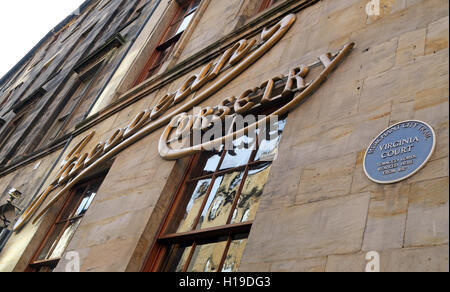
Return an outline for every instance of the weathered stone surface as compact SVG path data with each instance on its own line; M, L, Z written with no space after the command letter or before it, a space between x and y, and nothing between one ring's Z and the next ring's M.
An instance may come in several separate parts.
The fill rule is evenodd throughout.
M408 206L408 198L409 188L408 186L398 189L398 193L390 192L386 195L382 197L376 197L371 200L367 224L364 236L364 241L362 250L367 251L380 251L390 249L402 248L403 246Z
M449 122L445 121L435 129L437 137L437 143L435 152L432 158L432 160L438 160L449 156Z
M275 262L271 264L270 272L324 272L326 264L327 257L321 257L319 258L291 260L279 262Z
M135 246L137 241L136 239L115 239L104 245L95 246L91 248L88 255L83 263L82 262L81 270L87 272L112 272L123 271L126 267L127 262L129 261L133 246Z
M413 249L398 249L386 251L380 253L380 272L441 272L448 271L449 257L449 245L444 246L428 247ZM326 269L327 272L364 272L366 269L367 262L365 258L367 253L357 253L359 254L345 255L337 255L329 256L328 259Z
M306 165L301 175L301 179L296 198L296 204L303 204L345 195L349 194L351 186L353 173L356 161L356 157L355 153L350 155L332 160L327 160L311 165Z
M414 111L415 101L414 96L408 94L404 97L400 97L395 99L393 102L392 109L390 117L390 123L391 125L399 123L408 120L413 120L414 118Z
M280 208L287 207L294 205L297 191L300 183L301 172L302 168L296 168L294 169L290 169L271 172L269 179L265 187L264 192L259 208L259 212L263 212L280 209ZM279 183L280 181L284 181L283 185ZM279 164L275 162L275 168Z
M400 36L396 56L396 64L397 66L409 63L414 61L416 57L424 55L425 51L425 42L427 30L424 28L418 30L412 31Z
M449 179L445 178L416 183L411 186L409 202L407 225L405 239L405 247L410 247L445 244L449 242L449 191L448 193Z
M449 16L440 19L432 23L428 27L428 34L426 40L426 49L425 53L428 54L436 53L438 51L445 48L448 48L449 42Z
M239 272L266 272L270 271L270 268L271 264L269 263L242 263L239 269Z
M281 261L293 259L319 257L331 254L358 252L361 248L370 198L369 193L346 197L282 209L276 211L260 213L253 227L243 260L245 264L262 262Z
M448 158L443 158L441 159L428 162L425 167L421 170L414 176L410 178L407 182L412 183L430 180L439 178L448 177L449 173L449 158L447 157Z
M359 78L365 78L369 76L373 76L386 71L390 69L395 65L396 59L396 53L399 46L397 37L392 39L379 45L377 45L367 49L361 56L364 61L360 67Z

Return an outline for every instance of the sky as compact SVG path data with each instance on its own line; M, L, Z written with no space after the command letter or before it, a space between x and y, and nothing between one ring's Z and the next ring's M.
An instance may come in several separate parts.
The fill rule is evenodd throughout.
M0 56L0 79L32 49L45 35L81 5L85 0L4 0L0 2L0 31L1 35Z

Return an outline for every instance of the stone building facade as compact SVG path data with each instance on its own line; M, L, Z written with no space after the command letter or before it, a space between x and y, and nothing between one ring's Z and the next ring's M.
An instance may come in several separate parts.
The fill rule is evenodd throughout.
M449 2L445 0L240 0L224 1L95 0L87 2L51 32L14 68L0 81L0 205L5 204L13 187L23 193L16 204L21 210L9 227L0 256L0 271L66 271L70 268L77 270L93 272L154 271L299 271L304 272L365 271L374 253L379 256L380 271L448 271L449 239L449 76L448 66ZM253 150L172 152L163 141L171 119L181 113L195 114L194 107L225 113L225 109L256 114L277 112L293 103L280 117L277 130L282 137L274 142L258 135L261 145ZM379 133L391 126L406 120L420 120L430 125L436 133L435 151L425 167L408 179L392 184L378 184L368 178L363 168L366 150Z

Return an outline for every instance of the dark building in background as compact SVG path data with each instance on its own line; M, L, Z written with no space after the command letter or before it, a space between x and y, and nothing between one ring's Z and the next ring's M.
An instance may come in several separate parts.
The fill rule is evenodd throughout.
M151 17L160 1L156 0L113 0L87 1L51 31L13 68L0 80L0 172L2 176L18 170L14 177L21 177L21 167L46 155L62 149L70 142L78 125L84 121L112 77L114 75L145 25ZM28 195L21 198L18 203L24 209L36 192L32 191ZM6 243L11 231L2 228L0 248ZM3 194L2 202L7 201L9 186ZM45 178L44 172L38 179ZM11 185L17 180L12 179ZM40 188L34 184L33 188Z
M4 171L26 161L34 156L67 142L76 126L86 118L88 113L113 75L136 38L140 30L154 10L156 1L149 0L113 1L88 1L44 38L22 61L0 81L0 117L1 121L0 142L0 169Z

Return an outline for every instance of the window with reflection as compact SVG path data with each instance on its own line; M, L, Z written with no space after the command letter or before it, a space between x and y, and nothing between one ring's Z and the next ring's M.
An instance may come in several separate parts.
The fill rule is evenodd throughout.
M268 180L273 160L276 156L281 136L286 124L286 117L267 126L267 130L258 130L251 135L247 134L233 141L232 150L223 150L199 154L194 157L167 217L155 246L152 250L145 271L173 272L238 272L240 264L250 231L258 209L265 185Z
M55 269L74 235L88 209L91 205L104 178L104 176L78 186L72 190L55 222L50 229L44 240L33 259L29 267L29 272L51 272Z
M175 1L179 4L178 10L175 15L155 50L151 56L143 71L136 81L134 85L137 85L141 83L145 80L158 73L164 63L165 63L183 34L193 19L198 8L202 0L185 0L183 1Z

